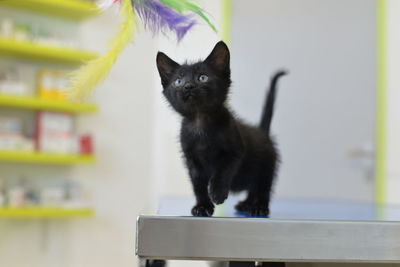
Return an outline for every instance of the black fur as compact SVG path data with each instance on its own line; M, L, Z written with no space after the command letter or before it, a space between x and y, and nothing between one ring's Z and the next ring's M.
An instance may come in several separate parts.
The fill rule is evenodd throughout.
M225 104L231 83L230 74L230 54L227 46L222 41L217 43L213 50L206 60L193 64L180 65L161 52L157 56L157 65L163 87L163 93L170 104L183 118L181 128L180 137L181 145L197 202L192 211L193 216L212 216L214 209L214 204L222 204L228 196L229 191L236 192L247 190L247 198L236 205L236 210L248 212L254 216L267 216L272 185L277 168L279 157L275 144L269 134L277 81L286 72L279 72L273 77L261 120L260 127L250 126L234 116Z

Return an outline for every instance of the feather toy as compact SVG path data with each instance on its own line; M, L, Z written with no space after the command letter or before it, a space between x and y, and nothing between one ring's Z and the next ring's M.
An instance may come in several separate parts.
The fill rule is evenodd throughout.
M71 86L67 89L67 93L72 100L82 100L89 96L93 88L105 79L116 61L119 55L128 43L132 40L135 29L136 21L136 15L143 22L145 29L149 30L155 34L161 33L167 36L169 32L174 32L179 42L196 23L195 17L198 16L204 21L216 32L216 28L207 17L199 6L193 4L191 0L104 0L98 5L101 10L107 9L117 3L121 4L120 11L121 21L118 27L118 32L114 39L109 42L109 49L104 55L95 59L89 61L77 70L71 73Z
M111 7L114 3L119 2L119 0L104 0L102 3L98 4L98 6L101 10L105 10Z
M144 24L145 28L151 30L155 34L160 32L166 35L170 31L175 32L178 40L181 40L188 30L195 24L195 20L193 19L191 15L183 15L179 13L158 1L140 1L133 5L138 15L142 20Z
M218 32L216 28L206 16L201 8L187 0L160 0L160 2L176 10L180 13L182 14L187 11L193 12L203 19L215 32Z
M114 39L109 42L109 50L102 56L89 61L84 65L75 71L71 73L71 86L66 93L70 96L69 97L75 100L81 100L88 97L93 87L105 79L119 55L127 44L132 40L135 26L135 16L132 9L131 0L122 0L120 12L121 20L119 27L119 31Z

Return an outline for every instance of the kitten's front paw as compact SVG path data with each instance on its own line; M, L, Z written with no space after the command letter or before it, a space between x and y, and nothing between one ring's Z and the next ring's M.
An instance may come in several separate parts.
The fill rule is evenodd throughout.
M251 216L260 217L267 217L269 215L269 211L268 204L253 204L248 211L249 212Z
M229 194L229 188L225 188L221 186L218 186L214 184L211 184L209 190L209 196L211 199L213 203L218 205L224 203L224 202L227 198Z
M223 192L219 191L215 191L211 190L210 195L210 199L211 197L212 202L218 205L224 203L224 202L227 198L229 193L229 191Z
M213 214L214 210L214 206L211 202L210 204L197 204L192 208L191 212L193 216L200 217L211 217Z
M242 201L238 203L235 207L235 208L237 211L248 212L251 210L251 203L247 201Z

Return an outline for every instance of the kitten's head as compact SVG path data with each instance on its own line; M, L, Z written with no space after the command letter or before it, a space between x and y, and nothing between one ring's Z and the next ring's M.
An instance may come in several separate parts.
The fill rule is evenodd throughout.
M186 64L180 65L161 52L157 53L157 66L163 87L163 93L173 108L178 112L184 116L189 116L198 113L205 113L212 112L220 108L225 102L231 82L230 77L230 56L228 48L224 42L220 41L216 45L208 57L203 61L198 62L194 64Z

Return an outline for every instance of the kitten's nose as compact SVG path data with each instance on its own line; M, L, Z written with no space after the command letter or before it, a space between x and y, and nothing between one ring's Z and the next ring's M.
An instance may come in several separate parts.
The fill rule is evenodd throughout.
M185 89L188 90L193 89L194 88L193 84L189 83L186 83L184 86Z

